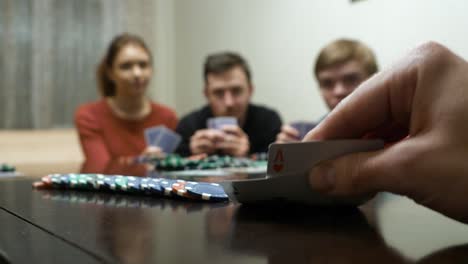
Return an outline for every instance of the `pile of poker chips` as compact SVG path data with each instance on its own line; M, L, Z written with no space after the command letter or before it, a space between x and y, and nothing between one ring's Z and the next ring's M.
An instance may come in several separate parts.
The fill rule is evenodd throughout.
M233 168L237 168L256 167L260 166L265 165L266 159L265 160L266 154L260 155L262 154L257 154L258 159L240 158L225 155L225 156L214 155L199 159L184 158L176 154L170 154L163 158L141 159L137 162L142 162L149 163L154 165L156 171L170 171L193 170L207 170L212 169Z
M0 172L15 172L16 170L16 168L14 166L3 163L1 164L0 165Z
M51 174L41 178L41 181L33 183L33 187L40 188L71 189L76 190L104 191L125 193L142 194L154 196L161 196L186 199L197 201L203 201L222 202L229 201L229 197L225 192L222 186L216 183L198 182L179 180L174 180L162 178L145 178L129 176L115 175L91 174Z

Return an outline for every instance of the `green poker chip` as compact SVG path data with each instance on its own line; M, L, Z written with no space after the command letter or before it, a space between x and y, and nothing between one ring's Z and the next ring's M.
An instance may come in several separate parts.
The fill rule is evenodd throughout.
M128 188L127 184L128 182L128 181L127 177L121 176L116 176L115 181L115 190L117 191L121 191L126 192Z

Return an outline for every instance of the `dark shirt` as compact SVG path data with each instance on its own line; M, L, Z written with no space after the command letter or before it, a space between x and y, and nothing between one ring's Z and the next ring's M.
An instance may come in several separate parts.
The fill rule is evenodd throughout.
M276 136L281 130L281 119L277 112L266 107L252 104L249 104L247 111L245 123L242 127L242 130L248 135L250 142L250 147L249 154L253 153L266 152L268 151L268 146L276 140ZM190 146L190 137L198 130L207 128L207 120L213 116L211 109L208 105L190 113L181 119L175 131L182 136L182 141L175 153L177 153L183 156L187 156L191 155Z

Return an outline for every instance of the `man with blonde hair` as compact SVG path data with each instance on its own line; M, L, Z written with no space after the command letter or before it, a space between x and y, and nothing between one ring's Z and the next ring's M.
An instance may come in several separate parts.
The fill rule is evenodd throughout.
M341 101L355 90L362 82L366 80L379 70L378 68L375 56L372 50L364 44L358 41L349 39L338 39L326 45L320 52L316 60L314 68L314 73L320 89L321 94L330 111L334 109ZM281 131L277 136L276 142L281 143L300 141L305 134L292 125L283 125ZM309 125L307 129L312 129L314 125Z

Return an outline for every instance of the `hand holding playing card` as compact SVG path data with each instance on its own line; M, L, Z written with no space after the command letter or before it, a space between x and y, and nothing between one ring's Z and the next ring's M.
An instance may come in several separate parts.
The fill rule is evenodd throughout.
M164 126L157 126L155 127L149 128L145 130L145 139L148 146L152 146L157 147L165 153L172 153L177 147L180 143L181 139L181 136L174 132Z
M250 143L249 139L247 135L241 128L236 125L226 125L221 129L224 133L222 141L221 141L216 144L216 148L222 150L224 154L230 155L238 157L242 157L247 155L250 149Z
M285 143L298 142L300 139L299 134L300 134L298 130L295 128L289 125L283 125L281 128L281 132L277 135L275 144L276 143Z
M448 216L464 222L468 222L468 200L465 195L468 188L468 114L468 62L437 43L427 43L413 50L407 56L362 84L333 110L321 124L310 132L304 140L321 140L359 138L376 130L392 127L396 124L407 129L409 136L379 151L347 155L321 164L312 169L310 176L310 182L313 189L334 196L356 195L387 191L405 195L426 206Z
M215 129L222 130L222 128L226 125L233 125L237 126L238 124L237 120L235 117L231 117L226 116L222 117L218 117L210 118L207 120L207 128L211 129Z
M145 150L141 153L141 157L142 156L150 158L164 158L166 155L160 147L154 146L149 146L145 148Z
M222 131L214 129L203 129L195 132L195 133L190 139L190 147L191 153L195 155L204 153L209 154L213 154L217 150L216 146L216 142L217 142L223 139L224 135Z

